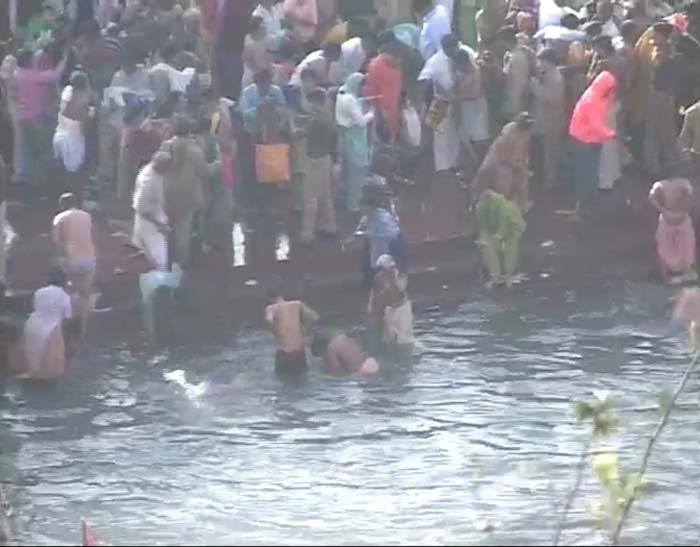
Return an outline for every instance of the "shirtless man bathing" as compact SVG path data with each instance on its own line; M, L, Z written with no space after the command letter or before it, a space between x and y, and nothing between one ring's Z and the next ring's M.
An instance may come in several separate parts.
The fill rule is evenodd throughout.
M81 338L84 338L87 326L87 319L94 306L94 293L93 288L96 269L96 255L93 242L92 223L91 215L78 207L78 201L75 195L71 193L65 193L60 197L59 204L62 210L53 220L52 237L60 252L60 267L67 277L76 308L81 321Z
M323 357L325 366L329 373L342 375L359 374L365 376L375 376L379 371L379 365L375 358L371 357L356 340L343 333L330 336L316 335L312 343L311 352L314 357Z
M278 291L273 290L268 293L269 304L265 311L265 319L277 341L277 349L275 363L275 372L280 376L296 376L305 374L308 370L304 338L304 330L318 321L318 314L301 301L296 300L286 301Z

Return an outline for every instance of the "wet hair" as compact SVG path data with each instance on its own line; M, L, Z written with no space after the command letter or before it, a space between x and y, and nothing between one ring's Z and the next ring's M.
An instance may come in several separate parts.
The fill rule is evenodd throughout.
M312 340L310 348L312 355L317 358L323 356L327 350L330 343L330 337L325 333L320 332L315 334Z
M551 47L545 47L537 54L537 58L542 61L550 63L556 65L558 61L559 57L557 50Z
M54 267L49 270L47 278L48 285L60 287L65 287L67 280L65 273L58 267Z

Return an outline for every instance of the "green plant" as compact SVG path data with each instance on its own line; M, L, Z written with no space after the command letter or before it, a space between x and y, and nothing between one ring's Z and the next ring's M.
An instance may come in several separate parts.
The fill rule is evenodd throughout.
M567 519L568 514L580 488L586 468L586 464L589 456L590 448L597 439L609 436L616 426L618 422L613 410L611 399L605 394L599 394L594 401L578 401L575 406L575 416L579 423L590 421L592 425L591 433L585 441L581 451L576 470L575 482L568 494L556 528L554 540L554 545L558 546L562 531Z

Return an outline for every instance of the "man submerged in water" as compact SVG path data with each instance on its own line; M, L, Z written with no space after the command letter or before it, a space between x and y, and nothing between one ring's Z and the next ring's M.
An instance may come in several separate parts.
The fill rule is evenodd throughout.
M358 342L344 333L340 333L333 336L328 336L321 334L315 336L311 346L311 352L314 357L323 357L326 369L331 373L344 375L357 374L368 376L376 375L379 370L379 363L366 352Z
M268 293L270 303L265 310L265 319L276 339L277 345L275 364L275 373L283 376L304 374L308 369L307 365L304 338L304 329L314 324L319 318L318 314L304 303L298 300L286 301L279 292L273 290Z

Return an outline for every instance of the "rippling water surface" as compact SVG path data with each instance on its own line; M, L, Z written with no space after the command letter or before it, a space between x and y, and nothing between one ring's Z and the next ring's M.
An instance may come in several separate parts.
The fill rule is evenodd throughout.
M393 367L375 380L334 379L314 372L306 385L283 387L271 375L271 341L265 333L243 334L228 347L144 357L121 350L85 355L75 363L71 378L53 390L14 387L2 409L2 465L13 509L13 526L21 544L78 543L81 517L88 517L112 544L209 544L322 543L527 544L551 543L557 504L566 496L585 431L572 421L571 402L600 390L612 393L621 417L621 429L604 447L620 448L623 467L637 467L647 438L658 419L657 399L680 379L688 358L682 342L668 336L667 292L654 286L613 283L578 292L516 296L509 300L472 302L453 310L435 310L418 317L419 356L411 367ZM655 452L646 489L633 513L626 540L638 544L697 544L700 537L700 432L696 378ZM583 544L603 541L606 535L595 528L588 506L600 491L590 475L572 513L564 541ZM198 397L198 383L222 374L221 370L246 372L247 390L241 395L222 398ZM163 374L186 368L191 388L165 382Z

